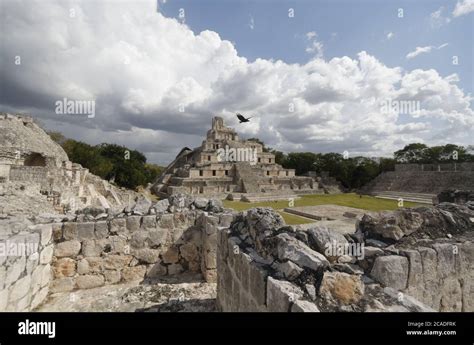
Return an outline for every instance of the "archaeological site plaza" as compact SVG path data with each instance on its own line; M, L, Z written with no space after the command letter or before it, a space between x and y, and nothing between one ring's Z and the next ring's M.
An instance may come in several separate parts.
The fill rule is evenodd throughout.
M328 203L310 205L297 203L317 197L334 197L346 195L338 182L325 174L296 175L295 170L283 168L259 141L241 139L235 130L225 125L222 117L208 117L211 127L200 147L183 148L146 192L125 189L90 173L88 169L70 161L65 151L29 116L3 113L0 117L0 311L100 311L293 312L474 312L474 171L472 163L428 165L398 164L393 171L383 173L360 190L360 200L414 203L391 210L377 211ZM297 217L305 222L288 225L286 217Z

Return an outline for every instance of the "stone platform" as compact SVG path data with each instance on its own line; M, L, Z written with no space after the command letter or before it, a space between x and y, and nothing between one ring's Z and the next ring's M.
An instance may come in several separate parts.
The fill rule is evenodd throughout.
M321 205L317 206L306 206L289 208L285 208L284 212L316 220L312 225L325 226L341 233L354 233L356 221L361 219L364 214L371 213L368 211L344 206L332 205Z

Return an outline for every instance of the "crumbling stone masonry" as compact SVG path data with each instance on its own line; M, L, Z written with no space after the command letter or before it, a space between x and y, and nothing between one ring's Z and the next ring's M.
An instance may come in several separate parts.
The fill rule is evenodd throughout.
M65 292L131 281L136 281L168 275L178 275L185 272L201 273L204 279L209 282L214 282L217 274L216 259L217 234L219 229L228 228L233 218L232 211L224 210L220 201L189 197L182 195L176 195L167 199L161 200L153 204L145 198L140 199L135 206L114 214L105 212L102 208L87 208L75 215L44 215L35 220L48 223L30 226L27 232L17 234L11 239L39 243L38 250L33 254L16 258L0 255L0 303L0 310L20 311L33 309L45 299L48 293Z
M52 224L41 224L39 225L31 225L22 229L15 229L15 232L5 233L0 238L0 311L31 311L44 301L48 294L49 290L49 285L52 277L51 262L53 255L52 232Z
M137 204L133 210L110 217L106 214L88 213L78 216L75 221L55 225L54 237L55 241L55 250L52 264L54 275L51 290L55 292L91 288L104 285L169 275L176 275L186 272L201 273L207 281L214 281L216 276L216 245L217 227L222 226L229 226L233 213L224 213L221 203L215 200L195 199L181 195L177 195L160 201L153 205L149 204L143 205Z
M354 234L344 235L323 227L316 227L305 231L285 226L280 216L271 209L257 208L239 214L229 228L219 232L217 261L218 265L217 308L221 311L274 311L285 312L306 311L310 312L325 311L473 311L474 246L472 242L474 231L474 204L458 205L445 203L433 208L402 209L397 212L364 217ZM359 246L361 255L349 255L344 252L328 252L327 248L334 244L347 248Z

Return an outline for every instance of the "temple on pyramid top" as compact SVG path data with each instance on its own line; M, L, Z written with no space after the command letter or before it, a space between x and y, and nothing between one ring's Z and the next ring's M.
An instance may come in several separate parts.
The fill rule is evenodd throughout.
M152 191L161 198L180 193L249 201L288 199L299 194L311 194L327 192L322 185L321 179L314 176L295 176L295 169L286 169L275 162L275 155L264 150L264 146L260 142L253 140L241 140L234 128L226 127L222 117L213 117L212 126L201 146L194 149L183 148L172 162L162 173L152 187Z

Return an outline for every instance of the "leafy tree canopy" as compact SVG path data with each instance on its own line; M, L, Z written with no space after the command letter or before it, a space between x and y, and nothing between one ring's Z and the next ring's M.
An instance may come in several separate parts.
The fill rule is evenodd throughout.
M113 182L119 186L134 189L140 186L145 186L149 183L153 182L164 168L157 165L146 163L146 157L140 152L135 150L131 150L125 147L114 144L101 143L100 145L92 146L82 142L70 139L66 139L61 133L55 132L50 133L51 138L62 146L71 161L80 164L84 167L89 169L92 173L102 178Z

